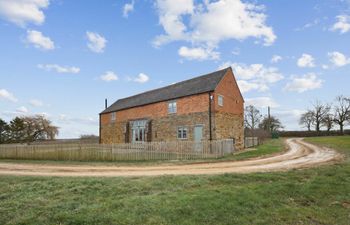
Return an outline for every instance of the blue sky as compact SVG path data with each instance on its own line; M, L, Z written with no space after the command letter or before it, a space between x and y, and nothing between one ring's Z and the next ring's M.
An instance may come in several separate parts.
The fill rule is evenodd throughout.
M260 108L262 113L266 113L268 104L272 107L272 114L280 118L287 129L301 129L298 124L298 118L316 99L326 102L332 102L337 95L350 95L350 0L300 1L279 0L269 1L218 0L214 1L174 0L106 0L102 1L92 0L0 0L0 117L7 120L19 115L44 114L60 128L60 138L78 137L82 134L98 134L98 113L103 110L105 97L111 103L120 98L187 79L228 66L232 66L247 104L253 104Z

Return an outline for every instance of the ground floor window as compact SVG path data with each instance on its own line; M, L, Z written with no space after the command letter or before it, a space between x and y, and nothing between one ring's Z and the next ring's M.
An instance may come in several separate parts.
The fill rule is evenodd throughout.
M146 141L146 132L147 134L146 128L147 120L137 120L132 122L132 142L142 142Z
M187 134L188 132L187 127L178 127L178 139L187 139Z

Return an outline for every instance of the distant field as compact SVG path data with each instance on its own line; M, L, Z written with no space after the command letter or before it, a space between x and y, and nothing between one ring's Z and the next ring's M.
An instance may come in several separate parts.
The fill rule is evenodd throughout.
M319 145L337 149L341 151L345 154L349 154L350 144L350 136L340 136L336 137L332 136L333 137L318 137L308 138L304 139L312 143Z
M350 136L345 137L333 137L311 138L305 140L318 144L331 146L346 155L346 160L339 164L311 169L286 172L247 174L231 174L212 176L173 176L138 178L57 178L0 176L0 224L350 224ZM260 147L260 152L270 153L284 150L280 141L275 141L275 146L272 152L272 142ZM243 153L240 157L249 157L253 154L260 155L255 151Z

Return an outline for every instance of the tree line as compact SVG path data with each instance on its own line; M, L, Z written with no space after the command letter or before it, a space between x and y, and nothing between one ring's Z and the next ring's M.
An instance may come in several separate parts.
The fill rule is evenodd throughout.
M333 103L323 103L319 101L314 102L311 108L307 110L304 114L301 115L299 122L300 125L304 127L310 132L313 128L316 132L320 132L321 128L325 128L328 132L333 129L337 124L338 128L339 126L340 134L344 135L344 126L350 123L350 97L345 97L341 95L337 97Z
M36 115L34 116L15 117L8 123L0 118L0 144L9 143L30 143L39 140L55 139L59 132L58 127L52 125L52 122L43 116L41 115Z
M244 115L244 119L245 129L246 136L253 136L263 139L270 136L272 134L271 133L279 131L279 130L284 128L281 122L278 118L274 116L268 115L263 116L260 112L255 106L251 105L245 107Z

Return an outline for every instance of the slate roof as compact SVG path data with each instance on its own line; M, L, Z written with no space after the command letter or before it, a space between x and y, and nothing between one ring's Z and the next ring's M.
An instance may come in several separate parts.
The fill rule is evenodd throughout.
M149 91L129 97L118 100L106 109L100 113L102 114L122 110L134 107L141 106L153 103L165 101L175 99L182 97L194 95L214 91L219 83L222 79L228 70L231 70L231 67L217 71L191 79L160 88Z

